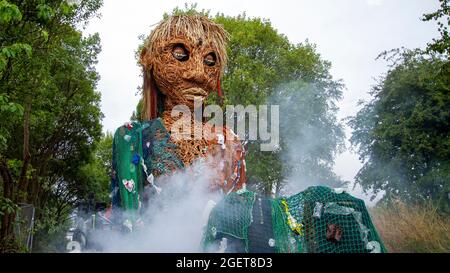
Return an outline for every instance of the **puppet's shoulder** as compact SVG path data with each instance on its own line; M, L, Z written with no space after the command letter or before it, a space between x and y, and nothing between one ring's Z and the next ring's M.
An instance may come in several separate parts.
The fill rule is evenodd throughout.
M125 154L133 154L132 158L142 158L148 170L157 175L165 174L176 169L184 168L183 162L177 156L175 151L177 147L175 144L170 141L170 134L164 125L164 122L159 118L141 122L134 121L126 123L118 128L114 135L114 140L113 149L116 160L123 158Z

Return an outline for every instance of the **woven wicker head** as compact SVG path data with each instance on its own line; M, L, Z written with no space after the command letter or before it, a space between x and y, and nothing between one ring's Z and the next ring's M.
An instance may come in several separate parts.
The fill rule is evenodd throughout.
M229 37L221 25L215 23L206 17L198 15L177 15L168 18L160 23L150 34L141 53L140 61L144 71L144 87L143 120L159 117L158 109L163 106L168 111L174 106L180 104L186 105L193 110L193 97L206 98L211 92L217 90L220 94L220 78L227 61L226 47Z

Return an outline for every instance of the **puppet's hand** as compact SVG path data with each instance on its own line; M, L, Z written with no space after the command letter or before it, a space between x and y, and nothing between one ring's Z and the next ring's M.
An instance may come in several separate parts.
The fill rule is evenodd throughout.
M213 169L216 177L211 181L210 188L213 191L220 189L226 194L241 189L245 186L246 179L245 170L245 150L238 136L232 130L227 127L212 127L208 124L204 124L204 131L205 137L208 141L208 155L211 161L211 169Z

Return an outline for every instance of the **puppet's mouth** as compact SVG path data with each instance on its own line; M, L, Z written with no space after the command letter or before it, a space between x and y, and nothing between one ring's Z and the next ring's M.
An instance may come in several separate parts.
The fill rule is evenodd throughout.
M208 94L204 89L196 87L192 88L191 88L183 90L182 92L185 98L189 100L194 100L195 97L199 97L200 99L206 97Z

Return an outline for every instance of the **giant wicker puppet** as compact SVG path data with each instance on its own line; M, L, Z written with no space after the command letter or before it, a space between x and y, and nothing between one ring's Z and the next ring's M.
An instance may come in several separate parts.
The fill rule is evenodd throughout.
M313 187L289 197L270 198L245 190L246 170L244 157L245 151L238 137L227 127L212 127L202 121L200 127L192 126L191 138L178 138L171 134L171 127L176 121L171 112L176 105L184 105L193 113L195 109L194 97L204 99L212 92L217 92L221 97L220 79L227 60L226 47L228 35L222 27L205 17L197 15L180 15L168 17L151 32L141 52L140 59L144 76L142 122L127 123L116 130L114 137L112 185L113 211L122 211L126 216L119 217L121 224L132 231L139 223L139 211L146 198L144 188L160 191L155 180L159 177L187 167L199 158L213 158L212 167L217 173L209 182L210 190L224 192L224 198L211 210L202 241L202 251L245 252L385 252L384 247L371 221L363 201L355 198L346 193L323 187ZM195 130L203 130L204 138L194 139Z
M137 214L145 198L144 188L148 186L159 190L154 182L155 178L183 168L191 164L198 158L214 158L212 169L217 170L217 174L210 182L210 191L222 191L226 194L244 188L246 179L245 172L244 148L236 135L229 128L210 126L201 120L201 126L191 126L191 137L174 137L171 133L171 128L177 118L172 116L173 107L183 104L194 115L194 99L204 100L211 92L217 92L221 97L220 78L227 60L226 47L228 35L221 26L202 16L172 16L158 25L148 37L141 52L140 59L144 76L142 122L127 123L116 130L113 147L113 171L112 175L113 209L118 208L133 216L125 217L125 225L131 228L139 220ZM195 130L201 130L204 136L199 139L195 138ZM194 116L190 121L194 122Z

